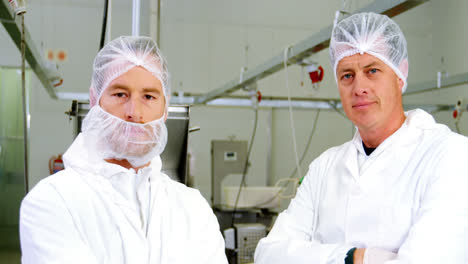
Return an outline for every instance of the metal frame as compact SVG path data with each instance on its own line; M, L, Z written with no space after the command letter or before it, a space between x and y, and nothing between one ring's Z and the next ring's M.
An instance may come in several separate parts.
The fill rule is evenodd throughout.
M437 80L428 81L413 85L409 85L404 95L408 95L420 93L430 91L451 87L468 83L468 73L460 73L462 74L452 75L454 76L445 77L440 79L440 86L437 85Z
M25 30L25 37L26 53L25 51L26 60L52 99L58 99L56 89L51 82L53 76L58 76L58 73L46 68L46 62L41 54L37 49L26 27ZM8 0L0 0L0 21L19 50L21 49L21 22L18 16L16 18L10 7Z
M312 109L333 109L333 106L341 107L340 99L328 99L324 98L320 99L314 98L309 99L307 98L291 98L291 104L293 108ZM252 107L252 100L247 96L231 96L229 97L225 97L214 99L206 103L207 106L248 107ZM289 101L284 97L266 97L259 102L258 107L263 108L285 108L289 107ZM179 97L175 96L171 98L171 103L176 105L180 104L185 105L183 104L193 105L197 97L198 96L187 96Z
M341 109L342 107L340 99L332 98L308 98L292 97L291 102L292 108L297 109L313 109L330 110ZM252 107L252 100L247 96L227 96L211 100L206 103L205 106L222 107ZM286 97L265 96L258 105L259 108L276 108L274 109L289 108L289 102ZM453 105L443 104L404 104L404 109L412 109L419 108L429 111L427 112L438 111L450 111L455 109L455 102ZM179 96L175 95L171 97L170 106L184 105L193 105L198 95L189 95L185 96ZM59 99L73 100L88 101L90 96L86 93L58 93ZM423 87L429 90L438 89L433 86L424 86L410 86L415 88L419 87ZM445 82L453 84L452 86L443 86L440 88L447 88L461 83L454 83L455 79ZM459 81L468 82L468 80L462 80L457 78ZM420 88L419 92L425 91ZM468 77L468 73L464 75Z
M291 100L291 106L295 109L315 109L336 111L338 109L342 109L341 100L334 98L307 98L293 97ZM245 107L249 108L253 107L251 98L247 96L228 96L230 97L225 97L214 99L206 103L205 106L224 107ZM289 102L287 97L283 97L265 96L258 105L259 108L266 108L285 109L289 107ZM454 104L404 104L403 106L405 110L420 108L429 112L440 111L451 111L455 109L455 101ZM197 95L189 95L187 96L179 97L176 95L171 98L171 105L186 104L191 105L194 101ZM468 106L466 108L468 111Z
M436 79L429 81L409 85L403 96L411 95L426 92L455 87L459 85L468 84L468 73L462 73L451 76L441 78L440 83L440 87L438 87ZM330 109L329 102L333 102L335 106L340 107L340 99L332 98L301 98L291 98L293 108L311 108ZM251 102L248 96L229 96L225 95L216 99L212 99L204 104L206 105L217 106L252 106ZM180 94L176 92L171 96L171 104L180 105L195 105L197 98L204 96L199 94L192 94L190 93ZM261 107L265 107L280 108L285 107L284 101L288 99L285 97L264 96L262 102L258 105ZM65 100L79 100L84 101L89 100L89 93L73 93L57 92L58 99ZM327 106L323 104L329 104Z
M194 101L195 104L203 104L222 96L253 84L259 80L264 78L282 69L284 62L284 56L282 52L264 63L251 70L244 72L242 80L236 78L217 89L211 91L203 95L196 97ZM329 47L330 38L333 26L331 25L322 30L299 43L290 47L287 57L287 64L289 65L297 63L301 60ZM358 12L371 12L381 13L391 17L395 16L421 4L429 0L377 0L372 3L357 11Z

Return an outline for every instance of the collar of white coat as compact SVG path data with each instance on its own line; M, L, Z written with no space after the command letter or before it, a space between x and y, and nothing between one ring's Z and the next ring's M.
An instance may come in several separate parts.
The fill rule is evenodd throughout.
M66 168L69 167L90 172L90 173L109 178L118 175L131 173L132 174L137 174L134 169L127 169L119 165L110 163L98 157L97 153L94 153L86 147L84 135L80 133L68 149L63 156L63 161ZM153 173L155 172L160 172L162 167L162 162L159 155L151 160L150 165L139 170L139 174L151 177L160 173Z
M372 152L371 156L377 156L385 150L388 146L393 145L400 145L409 143L414 142L414 137L418 135L414 133L407 133L408 131L413 130L419 130L442 129L440 128L448 129L444 126L436 123L433 117L429 114L423 110L419 109L408 111L404 113L406 117L405 121L399 129L386 139ZM357 128L354 136L352 141L356 148L362 155L366 155L362 143L362 139Z

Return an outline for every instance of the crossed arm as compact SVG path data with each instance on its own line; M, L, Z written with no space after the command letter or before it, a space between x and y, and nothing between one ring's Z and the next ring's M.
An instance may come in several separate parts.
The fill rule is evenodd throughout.
M440 161L438 170L434 172L434 176L427 185L422 198L421 203L407 237L393 257L389 258L386 264L415 263L456 263L465 264L468 260L468 252L464 249L468 242L468 193L465 189L468 185L467 168L466 161L454 162L448 155ZM314 204L312 192L312 186L317 183L312 179L313 165L287 210L280 214L272 230L268 236L260 241L255 254L255 263L288 263L343 264L347 252L355 246L349 244L341 243L326 244L314 239ZM354 264L363 263L366 249L356 249L354 256ZM383 259L381 262L368 262L368 264L384 263Z

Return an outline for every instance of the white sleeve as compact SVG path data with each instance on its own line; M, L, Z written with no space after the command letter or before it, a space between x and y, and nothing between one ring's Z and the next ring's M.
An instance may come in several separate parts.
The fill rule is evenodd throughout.
M390 264L417 263L435 264L441 263L464 264L468 263L468 252L466 248L468 244L468 167L467 156L468 144L460 144L447 148L445 152L438 152L436 158L441 162L434 162L435 165L429 164L424 164L424 166L434 166L434 176L427 186L421 201L421 205L415 217L407 238L403 243L398 252L398 259L386 263Z
M297 194L290 204L288 208L278 216L273 228L267 237L260 240L255 253L255 264L273 264L278 263L313 264L343 264L347 253L352 247L351 245L339 244L323 244L313 239L315 210L314 211L315 198L320 187L316 186L323 175L316 175L319 173L318 166L319 160L317 159L311 165L307 174L298 190Z
M225 245L223 236L221 234L219 225L217 219L208 203L197 190L197 200L199 200L196 211L198 223L196 229L197 234L195 235L196 239L192 244L194 258L187 260L187 263L208 264L226 264L228 263L225 252Z
M98 264L97 260L89 248L81 239L77 231L72 218L62 198L53 186L47 183L41 182L22 200L20 212L20 234L22 257L22 264L56 264L63 263L76 264L80 263Z

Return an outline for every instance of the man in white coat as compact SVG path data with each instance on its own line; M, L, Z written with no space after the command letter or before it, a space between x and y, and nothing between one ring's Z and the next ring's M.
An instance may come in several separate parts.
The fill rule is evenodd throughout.
M20 233L22 253L22 263L47 264L56 263L105 264L147 264L227 263L224 251L224 241L216 218L208 204L198 191L172 180L162 172L160 155L167 143L167 130L165 124L169 100L169 76L165 62L155 43L148 37L119 37L106 45L97 55L94 62L90 96L91 109L83 121L82 131L64 155L65 170L46 178L37 184L22 202L20 214Z
M354 138L342 145L327 150L310 164L309 170L288 209L279 215L269 235L260 241L255 254L255 263L336 264L353 263L382 264L412 263L417 264L439 263L468 264L468 190L468 139L452 132L445 125L437 124L431 115L419 109L404 113L401 94L405 91L408 72L408 58L405 38L397 24L386 16L372 13L360 13L342 20L333 30L330 45L330 55L344 111L357 128Z

